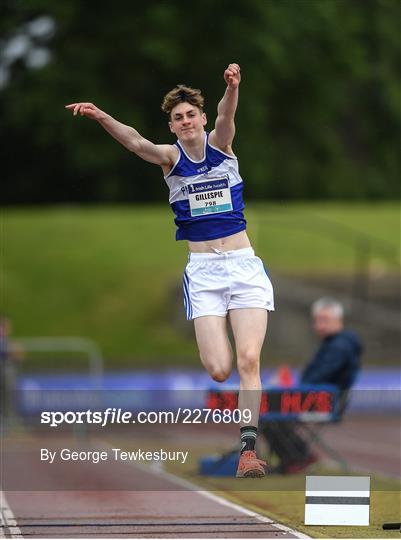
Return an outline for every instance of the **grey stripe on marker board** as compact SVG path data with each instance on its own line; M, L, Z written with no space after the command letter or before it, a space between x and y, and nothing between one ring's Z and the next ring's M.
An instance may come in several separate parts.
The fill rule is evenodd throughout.
M354 497L342 496L344 497L338 496L306 496L305 504L330 504L353 505L369 505L370 501L370 497Z
M306 491L338 491L345 493L348 491L364 491L368 492L370 488L370 477L352 477L340 476L336 477L324 476L306 476Z

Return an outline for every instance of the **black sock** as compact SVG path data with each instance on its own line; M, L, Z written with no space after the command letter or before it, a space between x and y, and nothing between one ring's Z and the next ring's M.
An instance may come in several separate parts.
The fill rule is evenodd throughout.
M240 428L241 438L241 455L245 451L254 450L255 446L257 431L257 427L251 426L245 426Z

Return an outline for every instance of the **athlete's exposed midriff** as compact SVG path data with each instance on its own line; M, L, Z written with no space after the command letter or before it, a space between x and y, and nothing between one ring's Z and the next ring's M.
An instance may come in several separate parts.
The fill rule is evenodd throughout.
M193 241L188 241L189 252L199 253L206 252L213 252L213 248L223 252L251 247L250 241L245 230L239 232L232 235L221 238L211 240L195 242Z

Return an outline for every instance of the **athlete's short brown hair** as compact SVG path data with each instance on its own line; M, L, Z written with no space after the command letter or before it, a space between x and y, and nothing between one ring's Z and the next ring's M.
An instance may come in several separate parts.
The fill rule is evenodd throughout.
M183 102L187 102L199 108L202 113L203 111L204 99L199 89L195 89L182 84L179 84L173 89L165 95L161 107L162 111L170 116L171 112L175 106Z

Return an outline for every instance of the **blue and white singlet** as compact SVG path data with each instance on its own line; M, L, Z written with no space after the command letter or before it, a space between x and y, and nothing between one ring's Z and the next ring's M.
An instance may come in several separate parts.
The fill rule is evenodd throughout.
M243 181L239 173L237 158L220 150L208 143L209 133L205 133L204 159L198 161L192 160L186 153L179 141L175 142L179 152L179 156L171 171L164 177L170 191L169 202L175 215L175 222L177 226L176 240L205 241L229 236L246 229L246 221L243 214L244 205L242 193L243 189Z

